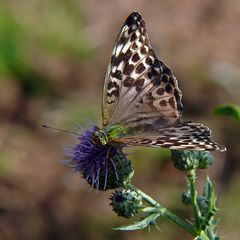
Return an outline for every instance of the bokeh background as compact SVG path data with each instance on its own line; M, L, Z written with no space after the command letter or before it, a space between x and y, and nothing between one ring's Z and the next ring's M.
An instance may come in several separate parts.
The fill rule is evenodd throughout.
M101 96L105 72L115 39L122 24L133 10L138 10L143 16L147 24L151 42L158 56L172 68L179 81L183 93L184 109L184 118L204 123L213 130L214 139L228 147L227 153L214 153L215 162L208 170L200 171L198 180L200 188L207 174L216 182L220 222L218 232L225 239L239 239L240 207L239 203L240 189L239 139L240 133L239 122L230 117L213 115L213 110L220 104L239 103L240 77L240 2L233 0L226 1L220 0L184 1L172 0L133 1L123 0L110 1L86 0L24 0L0 0L0 239L82 239L117 239L121 240L162 239L192 239L180 229L165 220L160 220L158 224L161 230L154 229L134 232L118 232L110 229L128 222L116 216L109 206L110 191L97 193L94 191L88 192L89 186L76 174L62 164L64 146L76 143L72 135L40 128L41 124L46 124L64 129L74 130L76 122L86 129L94 123L101 125ZM187 217L191 216L191 211L181 204L181 194L185 186L185 175L174 168L169 158L170 154L167 150L143 148L129 149L135 169L134 184L155 198L177 214Z

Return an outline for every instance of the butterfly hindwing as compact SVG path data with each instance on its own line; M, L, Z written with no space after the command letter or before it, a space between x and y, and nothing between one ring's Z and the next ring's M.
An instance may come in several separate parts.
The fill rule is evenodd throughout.
M211 132L209 128L199 123L184 122L177 125L156 130L154 134L153 131L149 136L150 131L145 131L141 134L135 135L130 135L123 138L119 138L114 140L120 143L124 143L128 145L142 146L161 147L173 149L177 150L181 150L185 149L202 151L205 150L212 150L225 151L226 149L225 147L218 144L210 139L211 135Z

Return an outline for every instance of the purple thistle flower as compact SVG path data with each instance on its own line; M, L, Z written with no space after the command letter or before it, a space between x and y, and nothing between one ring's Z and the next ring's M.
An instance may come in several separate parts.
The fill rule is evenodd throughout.
M83 178L88 181L89 184L91 184L92 188L103 190L115 188L123 185L123 183L133 170L131 166L131 162L125 158L125 156L122 151L122 146L120 145L115 146L108 144L104 145L104 146L94 141L94 133L100 129L96 126L93 126L77 138L80 142L73 147L65 149L65 155L66 155L72 158L65 161L65 164L71 167L73 167L75 172L80 172ZM126 166L128 170L126 172Z

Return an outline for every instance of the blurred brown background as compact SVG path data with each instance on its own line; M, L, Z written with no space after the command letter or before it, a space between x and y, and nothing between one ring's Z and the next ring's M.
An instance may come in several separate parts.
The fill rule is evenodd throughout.
M118 0L114 1L82 0L44 0L40 1L34 0L0 0L0 239L71 239L98 239L140 240L145 239L192 239L179 228L164 220L158 222L161 232L153 228L150 232L146 230L134 232L118 232L110 229L128 222L116 216L108 205L110 192L88 192L89 187L77 174L75 175L60 162L64 159L62 147L76 143L71 135L40 128L42 123L65 129L74 130L74 123L80 123L85 129L94 123L101 125L101 94L106 69L115 39L122 24L133 10L139 10L147 24L151 42L157 54L166 64L172 68L179 81L183 92L184 110L184 119L199 121L209 126L213 131L214 139L228 147L227 153L214 153L215 159L214 165L207 170L199 172L200 187L207 173L216 181L220 222L218 232L225 239L239 239L239 209L239 171L239 142L240 130L237 121L228 117L217 116L213 115L213 109L220 104L231 103L239 103L240 71L240 2L233 0L212 0L192 1L188 0L138 1ZM191 212L181 204L180 196L185 186L184 175L173 167L167 150L143 148L133 148L131 157L135 167L134 183L174 212L185 217L191 216Z

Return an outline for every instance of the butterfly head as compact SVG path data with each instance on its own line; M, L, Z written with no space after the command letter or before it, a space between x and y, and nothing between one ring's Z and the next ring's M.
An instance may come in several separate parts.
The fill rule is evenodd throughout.
M98 144L104 145L103 146L107 144L109 140L108 139L107 134L106 136L105 131L101 130L99 130L95 132L94 135L94 142L96 142Z

